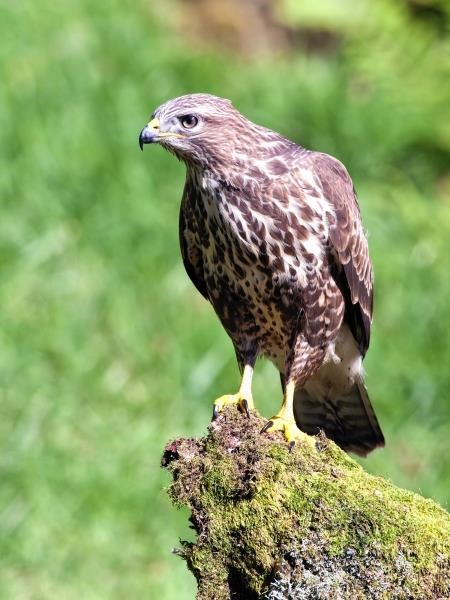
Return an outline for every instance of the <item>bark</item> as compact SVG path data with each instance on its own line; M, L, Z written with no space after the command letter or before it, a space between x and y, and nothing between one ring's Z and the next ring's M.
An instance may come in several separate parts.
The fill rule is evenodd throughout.
M308 436L290 452L281 435L259 435L264 421L254 411L249 419L233 408L228 408L210 426L206 437L199 439L181 439L168 443L161 464L171 472L173 479L168 492L175 505L190 507L190 521L197 534L197 542L183 542L176 552L183 557L198 581L197 600L368 599L450 599L450 515L434 502L396 487L384 479L370 475L334 444L321 435L314 438Z

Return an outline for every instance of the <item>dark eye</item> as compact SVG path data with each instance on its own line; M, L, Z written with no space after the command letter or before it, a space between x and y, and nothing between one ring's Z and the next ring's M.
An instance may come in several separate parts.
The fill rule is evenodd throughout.
M180 116L180 121L183 127L189 129L190 129L196 126L198 122L198 118L196 116L192 115L186 115L181 117Z

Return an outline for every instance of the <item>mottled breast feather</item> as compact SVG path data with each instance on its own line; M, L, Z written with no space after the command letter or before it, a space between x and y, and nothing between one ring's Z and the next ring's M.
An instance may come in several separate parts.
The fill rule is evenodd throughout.
M373 309L373 273L369 255L367 239L363 229L357 197L350 177L347 171L340 161L326 154L320 153L311 153L311 158L314 170L320 182L324 196L333 209L335 214L330 216L329 229L329 237L333 253L336 258L336 280L344 296L346 303L346 319L364 357L368 348L370 340L370 332Z

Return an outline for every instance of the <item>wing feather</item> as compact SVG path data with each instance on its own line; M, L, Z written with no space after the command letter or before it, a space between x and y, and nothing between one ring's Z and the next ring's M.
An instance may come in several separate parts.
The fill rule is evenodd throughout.
M198 291L208 300L208 294L203 272L203 263L201 250L195 242L195 233L196 223L193 215L192 196L193 191L190 185L186 183L180 208L179 221L179 231L180 249L185 270Z
M373 273L369 255L367 239L363 229L357 197L350 177L344 166L336 159L328 155L320 153L314 153L313 163L314 171L320 182L324 196L333 209L334 214L329 217L329 242L334 250L333 255L337 255L336 278L346 301L346 315L349 325L363 355L366 353L370 340L370 332L373 310Z

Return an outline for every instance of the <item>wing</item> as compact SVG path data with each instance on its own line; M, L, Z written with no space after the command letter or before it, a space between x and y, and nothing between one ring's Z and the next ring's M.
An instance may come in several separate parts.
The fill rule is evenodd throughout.
M197 245L195 240L196 226L193 209L193 195L195 192L190 183L186 182L181 203L179 219L179 236L181 253L183 262L186 272L197 289L207 300L208 295L203 273L203 262L201 248Z
M370 342L370 332L373 309L373 273L369 255L367 239L364 232L356 194L350 177L344 166L337 159L325 154L313 153L314 171L320 182L324 197L332 207L335 215L329 214L329 240L335 268L334 277L343 294L346 305L345 317L364 357Z

